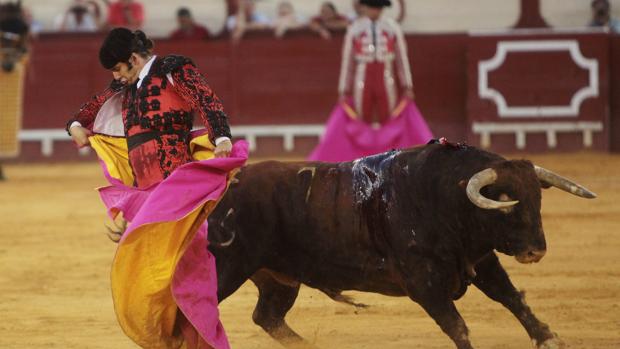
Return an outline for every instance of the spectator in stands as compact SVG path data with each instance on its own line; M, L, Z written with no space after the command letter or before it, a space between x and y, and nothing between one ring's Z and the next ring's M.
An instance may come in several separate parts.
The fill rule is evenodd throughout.
M348 19L344 15L339 14L335 6L332 2L326 2L322 4L319 15L313 18L310 24L310 28L325 39L331 39L331 31L344 31L348 27L349 23Z
M99 30L101 25L101 11L98 4L94 1L74 0L66 11L55 19L54 28L59 31L78 32L94 32Z
M107 23L109 27L125 27L134 30L140 29L142 27L144 19L144 9L142 4L137 1L131 0L119 0L108 5L108 19Z
M277 12L277 16L274 22L274 30L275 36L279 38L283 37L286 31L293 29L299 29L306 26L302 17L296 14L293 5L288 1L283 1L278 4Z
M201 40L208 39L210 35L208 29L200 25L195 22L189 9L184 7L178 9L177 14L178 29L177 29L170 34L170 39L181 40L186 39Z
M256 11L254 0L239 0L239 9L236 14L230 16L227 21L227 29L231 34L232 41L239 41L247 30L260 30L269 29L271 26L271 22L268 17Z
M352 2L353 12L348 14L348 18L351 22L364 15L363 12L363 5L362 5L360 0L353 0Z
M7 71L11 71L13 66L29 48L30 30L29 25L24 16L20 2L15 3L9 2L8 4L0 3L0 60L3 70Z
M620 33L620 20L615 18L611 17L611 11L610 4L608 0L594 0L591 2L592 14L592 18L589 24L590 27L608 27L611 31L616 33Z
M35 18L34 17L30 8L25 6L22 3L22 7L23 17L27 24L28 24L30 32L30 36L33 40L37 38L39 33L43 30L43 26L41 22Z

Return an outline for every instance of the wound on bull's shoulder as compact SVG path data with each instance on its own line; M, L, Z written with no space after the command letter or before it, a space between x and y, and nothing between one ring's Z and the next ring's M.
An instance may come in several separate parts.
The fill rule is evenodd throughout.
M312 181L316 173L316 167L302 167L297 173L298 176L301 181L305 183L302 184L307 185L307 186L305 198L305 202L308 203L312 188ZM307 173L309 173L310 174L309 179Z

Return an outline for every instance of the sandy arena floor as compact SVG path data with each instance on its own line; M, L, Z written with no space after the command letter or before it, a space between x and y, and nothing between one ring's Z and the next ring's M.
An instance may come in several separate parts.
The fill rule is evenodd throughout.
M109 267L116 246L104 235L105 211L92 188L104 184L98 165L92 164L8 165L4 169L9 180L0 185L0 348L136 348L118 328L112 306L109 285ZM527 157L537 163L580 182L599 194L596 200L583 200L551 188L543 194L543 217L548 246L547 256L536 265L523 265L503 256L503 262L517 287L527 290L527 300L539 318L550 325L571 348L620 348L620 155L584 154ZM359 310L335 303L315 290L303 287L300 297L287 318L291 326L317 346L326 349L351 348L454 348L449 340L419 306L405 298L392 298L371 294L352 293L359 301L371 305L370 309ZM527 335L514 316L473 288L456 304L469 327L475 348L520 349L532 347ZM251 315L258 293L252 284L247 284L221 305L222 319L234 348L279 348L278 344L252 323Z

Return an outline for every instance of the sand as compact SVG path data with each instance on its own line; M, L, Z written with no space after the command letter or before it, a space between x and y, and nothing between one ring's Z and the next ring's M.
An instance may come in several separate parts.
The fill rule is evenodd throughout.
M105 184L97 163L79 164L21 164L4 165L8 180L0 184L0 348L133 348L137 347L121 332L113 311L109 281L109 270L115 247L104 234L107 220L94 188ZM515 285L527 292L527 300L537 316L551 327L570 348L620 348L620 156L594 153L524 156L543 166L576 180L599 194L596 200L580 199L553 188L543 193L543 220L548 246L547 254L539 264L524 265L507 256L501 258ZM371 307L360 310L333 302L321 293L303 286L299 298L287 318L290 325L317 347L326 349L349 348L453 348L452 343L418 305L405 298L394 298L365 293L346 292ZM487 298L473 286L456 305L469 326L472 343L476 348L512 349L531 348L531 343L524 329L506 309ZM221 315L233 348L277 348L281 347L251 321L251 316L258 294L253 284L248 283L221 305Z

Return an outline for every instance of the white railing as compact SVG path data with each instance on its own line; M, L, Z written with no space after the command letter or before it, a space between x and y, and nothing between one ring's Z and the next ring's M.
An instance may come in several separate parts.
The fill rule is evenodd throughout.
M593 132L599 132L603 131L603 122L587 122L533 122L511 123L474 122L472 126L472 132L480 135L480 146L488 149L491 145L491 134L515 134L515 140L516 148L521 150L526 148L526 135L529 133L546 133L547 146L552 149L557 147L557 134L564 132L581 132L583 139L583 147L588 148L593 145Z
M257 139L260 137L282 137L284 150L288 152L294 150L295 146L294 139L298 136L314 136L319 137L324 133L325 125L310 124L312 125L271 125L249 126L235 126L231 127L232 134L236 137L243 138L248 141L250 151L255 151L257 148ZM19 140L22 142L41 142L41 153L48 158L54 154L54 143L60 141L71 141L70 137L64 129L28 129L19 131ZM80 154L85 155L90 152L90 148L83 148L79 150Z

